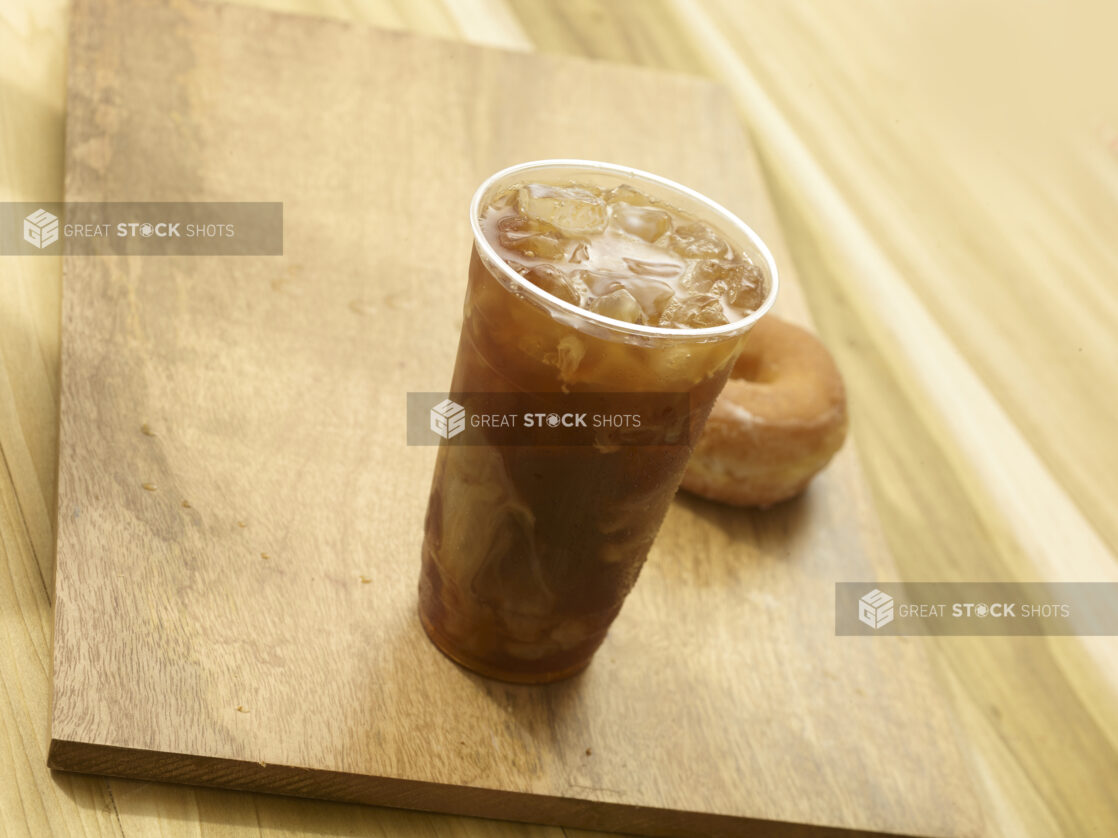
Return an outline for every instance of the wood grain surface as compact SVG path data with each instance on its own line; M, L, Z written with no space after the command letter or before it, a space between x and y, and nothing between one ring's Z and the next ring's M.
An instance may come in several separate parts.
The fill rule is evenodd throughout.
M1114 87L1116 8L1108 3L913 2L828 4L747 0L667 3L659 0L428 0L424 2L272 0L264 5L509 48L578 55L711 75L731 89L755 142L817 326L840 361L851 393L854 432L885 533L904 579L1111 579L1118 536L1113 499L1116 462L1113 281L1118 265L1112 234L1118 220L1118 103ZM232 835L556 836L560 829L47 772L51 608L57 449L60 259L4 257L0 262L0 547L7 573L0 575L0 830L9 834ZM1059 638L950 638L920 641L936 660L960 707L988 835L1107 835L1118 833L1118 700L1107 661L1114 642ZM60 0L14 0L0 9L0 200L61 199L68 5Z
M921 645L903 637L867 643L833 634L834 580L894 578L851 446L803 499L752 514L679 497L634 591L590 671L548 688L505 687L452 666L426 639L415 615L419 548L434 449L405 447L404 395L446 387L459 332L469 230L464 214L471 192L488 173L523 159L565 156L622 161L688 183L755 223L785 269L779 310L801 321L808 315L748 141L724 92L706 80L474 46L206 3L77 3L73 10L67 126L67 200L283 200L285 231L283 257L64 258L62 382L51 763L57 768L658 835L729 836L761 823L773 834L800 834L804 826L896 834L975 835L981 822L950 715ZM662 142L668 124L689 127L685 147Z

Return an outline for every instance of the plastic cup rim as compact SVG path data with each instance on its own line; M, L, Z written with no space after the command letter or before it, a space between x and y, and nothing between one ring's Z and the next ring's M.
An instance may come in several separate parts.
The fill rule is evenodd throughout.
M779 282L776 265L769 249L755 231L729 210L701 193L667 178L632 167L598 161L559 158L529 161L504 168L492 174L479 185L470 203L470 221L476 245L485 263L497 268L515 287L552 308L559 308L574 316L597 324L612 330L634 335L682 340L732 336L747 331L772 308L776 298ZM680 329L629 323L604 316L555 297L527 280L508 265L485 236L481 226L481 201L494 184L512 175L537 169L550 169L575 168L596 170L634 180L646 180L700 203L747 240L761 257L770 282L768 293L760 306L745 317L720 326L691 329Z

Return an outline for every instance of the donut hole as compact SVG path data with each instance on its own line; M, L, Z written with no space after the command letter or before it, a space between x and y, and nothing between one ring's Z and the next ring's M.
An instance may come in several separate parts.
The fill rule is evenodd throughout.
M750 348L747 343L746 348L737 360L731 371L730 378L756 384L772 383L779 375L778 364L765 354Z
M749 351L747 337L747 347L738 358L730 374L730 378L752 382L757 381L761 373L762 359L759 354Z

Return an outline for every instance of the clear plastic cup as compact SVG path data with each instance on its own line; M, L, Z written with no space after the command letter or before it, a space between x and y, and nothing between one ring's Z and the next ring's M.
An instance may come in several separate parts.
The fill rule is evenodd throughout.
M686 393L682 408L688 433L682 445L666 437L673 417L664 420L664 438L644 436L640 445L439 445L426 520L419 591L419 617L432 642L451 659L482 675L518 683L545 683L571 676L588 665L633 586L680 481L692 449L752 325L772 306L777 290L777 272L770 253L758 236L736 216L701 194L664 178L623 166L581 160L546 160L521 164L494 174L477 189L469 209L474 243L451 393L579 393ZM482 232L481 213L493 198L512 186L530 182L610 187L624 183L707 222L761 269L767 286L763 304L746 317L722 326L697 329L660 328L612 320L549 295L508 266Z

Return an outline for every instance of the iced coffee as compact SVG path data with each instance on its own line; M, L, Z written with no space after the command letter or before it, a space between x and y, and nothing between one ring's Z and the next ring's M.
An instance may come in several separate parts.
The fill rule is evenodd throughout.
M584 445L440 445L426 518L419 595L420 618L433 643L452 659L483 675L516 682L543 683L573 675L587 665L633 587L716 396L724 385L748 328L772 304L777 277L766 247L740 220L704 197L661 178L621 167L575 161L542 161L499 172L479 188L471 208L474 245L451 393L516 393L527 403L541 394L682 393L642 428L638 445L607 434Z

